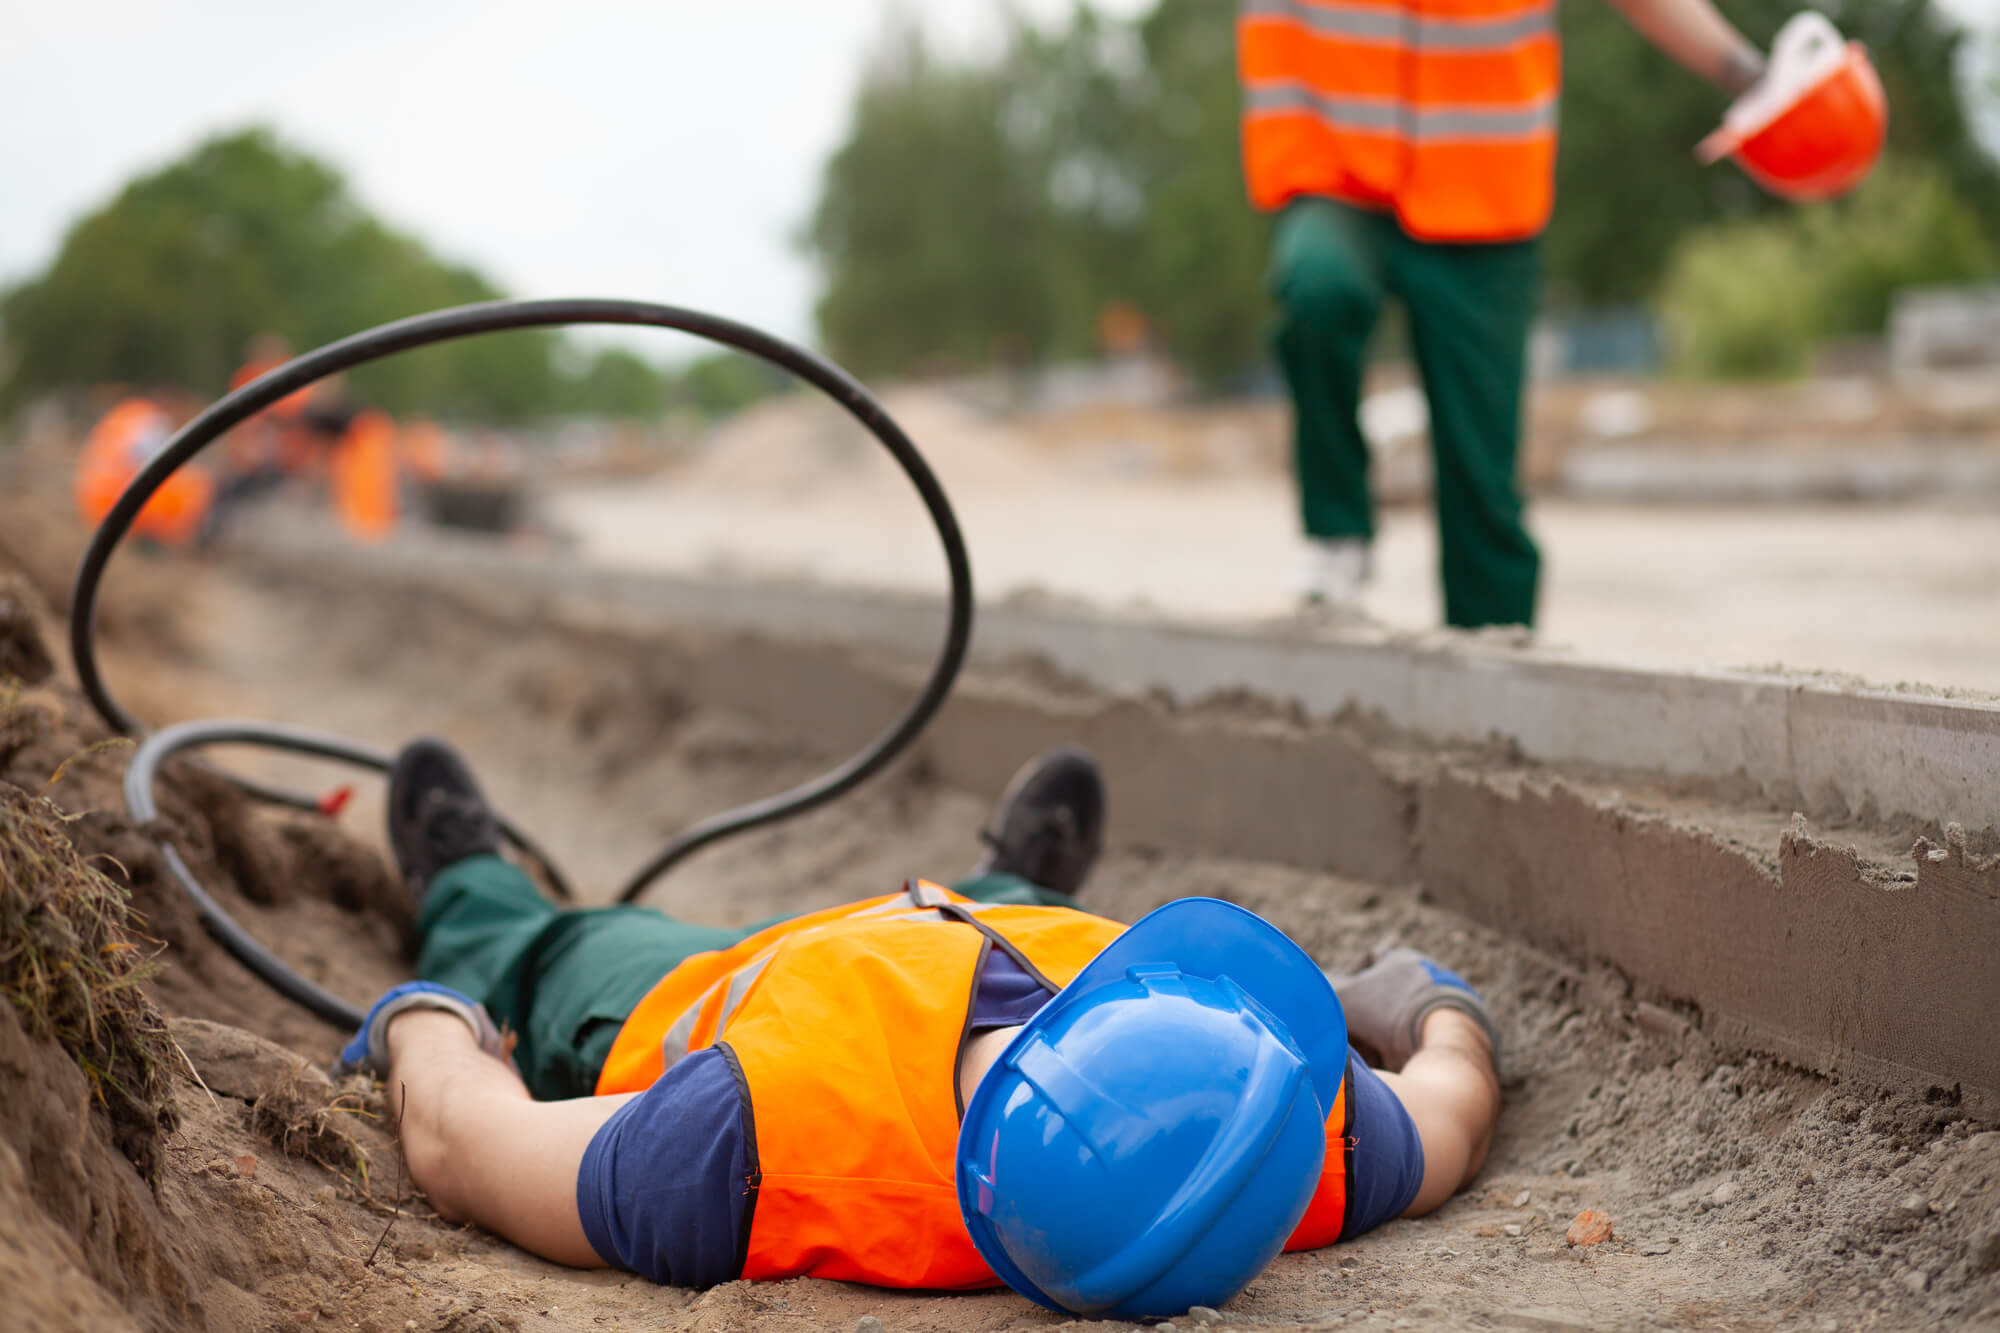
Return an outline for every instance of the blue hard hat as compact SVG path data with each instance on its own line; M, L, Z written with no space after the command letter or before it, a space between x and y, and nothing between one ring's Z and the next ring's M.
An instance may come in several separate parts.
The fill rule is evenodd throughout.
M1028 1022L983 1077L965 1111L956 1150L956 1183L962 1216L985 1261L1016 1291L1058 1312L1131 1319L1169 1315L1230 1300L1281 1250L1317 1189L1326 1148L1325 1125L1346 1070L1347 1036L1340 1005L1324 974L1295 942L1251 912L1217 900L1195 897L1160 907L1119 936Z

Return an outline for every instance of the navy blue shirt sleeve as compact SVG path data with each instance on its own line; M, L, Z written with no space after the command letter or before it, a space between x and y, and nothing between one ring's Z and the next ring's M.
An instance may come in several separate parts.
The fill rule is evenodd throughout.
M1418 1130L1397 1095L1359 1055L1350 1051L1348 1093L1352 1110L1350 1133L1354 1143L1347 1189L1346 1221L1340 1239L1351 1239L1401 1216L1414 1200L1422 1184L1426 1160ZM1330 1142L1329 1151L1339 1150Z
M969 1033L1027 1023L1053 996L1004 950L996 947L989 950L976 985L968 1028Z
M738 1278L742 1268L752 1166L735 1066L720 1047L712 1047L683 1057L650 1088L618 1110L596 1133L583 1156L577 1183L577 1201L586 1237L597 1254L608 1264L665 1284L702 1288Z

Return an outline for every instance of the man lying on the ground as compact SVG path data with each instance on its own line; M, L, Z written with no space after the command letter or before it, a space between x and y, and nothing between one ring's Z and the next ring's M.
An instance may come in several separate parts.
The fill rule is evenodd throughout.
M1002 1281L1052 1309L1135 1318L1228 1301L1282 1248L1313 1248L1437 1208L1481 1169L1499 1109L1492 1020L1465 982L1409 950L1393 951L1356 976L1328 978L1288 937L1244 909L1209 899L1181 899L1128 928L1072 906L1099 849L1106 800L1096 765L1079 750L1060 750L1024 767L1000 802L985 858L953 891L912 880L901 893L738 930L689 925L642 906L556 909L499 852L498 828L467 767L441 742L417 741L399 755L389 781L390 842L416 896L420 976L379 1000L342 1059L388 1078L411 1174L444 1218L474 1221L541 1256L578 1267L616 1266L669 1285L812 1276L898 1287L976 1288ZM1349 1035L1382 1063L1380 1072L1352 1052Z

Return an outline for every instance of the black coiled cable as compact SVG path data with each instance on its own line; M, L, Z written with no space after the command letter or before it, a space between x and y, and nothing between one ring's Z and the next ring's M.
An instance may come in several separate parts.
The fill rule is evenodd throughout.
M803 348L720 316L662 304L604 299L498 301L449 309L378 326L298 357L215 402L178 431L127 487L99 526L76 570L68 635L78 677L93 706L112 729L128 736L143 729L110 693L98 667L94 611L105 566L146 503L174 472L205 447L267 406L329 375L412 349L482 333L583 324L648 326L679 330L743 352L797 376L833 399L889 451L916 489L941 539L950 581L948 621L940 654L925 685L907 710L860 752L830 772L786 791L701 821L679 834L630 876L617 900L629 903L670 867L712 842L811 810L843 794L874 774L917 737L947 697L966 654L973 618L971 571L962 533L942 487L914 444L867 390L834 364ZM391 758L340 739L256 721L203 721L176 725L147 738L134 756L126 781L127 807L140 823L154 817L153 786L160 762L179 749L224 742L287 750L382 771ZM229 952L276 989L337 1026L357 1027L362 1013L290 969L229 917L162 834L161 846L170 870L195 902L205 926ZM569 889L552 863L525 834L503 819L504 836L541 865L556 893L567 898ZM231 780L257 798L305 809L317 808L316 799L234 775Z

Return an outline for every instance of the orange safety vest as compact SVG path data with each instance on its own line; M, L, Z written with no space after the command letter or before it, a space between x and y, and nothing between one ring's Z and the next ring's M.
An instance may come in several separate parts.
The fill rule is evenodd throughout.
M329 473L335 512L343 527L358 540L371 543L383 540L393 532L398 518L398 470L395 422L385 413L371 408L358 413L329 459Z
M166 413L148 399L134 398L120 402L94 426L79 457L73 492L79 515L94 526L100 523L144 466L163 449L173 433L173 425ZM170 546L189 547L200 534L213 499L213 482L199 466L189 463L172 474L139 511L130 532Z
M1424 240L1489 242L1530 238L1545 227L1553 202L1561 58L1553 0L1242 0L1238 23L1238 66L1244 94L1243 155L1249 194L1256 207L1275 211L1297 195L1322 195L1394 213L1407 233Z
M957 1289L998 1285L963 1225L953 1179L960 1119L957 1068L978 976L989 950L1001 947L1054 991L1069 981L1126 927L1073 909L975 903L932 884L912 880L903 893L834 908L767 928L729 949L694 956L669 973L636 1007L617 1036L595 1091L600 1095L644 1090L689 1052L718 1045L737 1073L750 1149L749 1226L742 1277L763 1280L807 1276L907 1288ZM1346 1080L1327 1123L1330 1141L1319 1189L1287 1248L1316 1248L1337 1240L1346 1208Z

